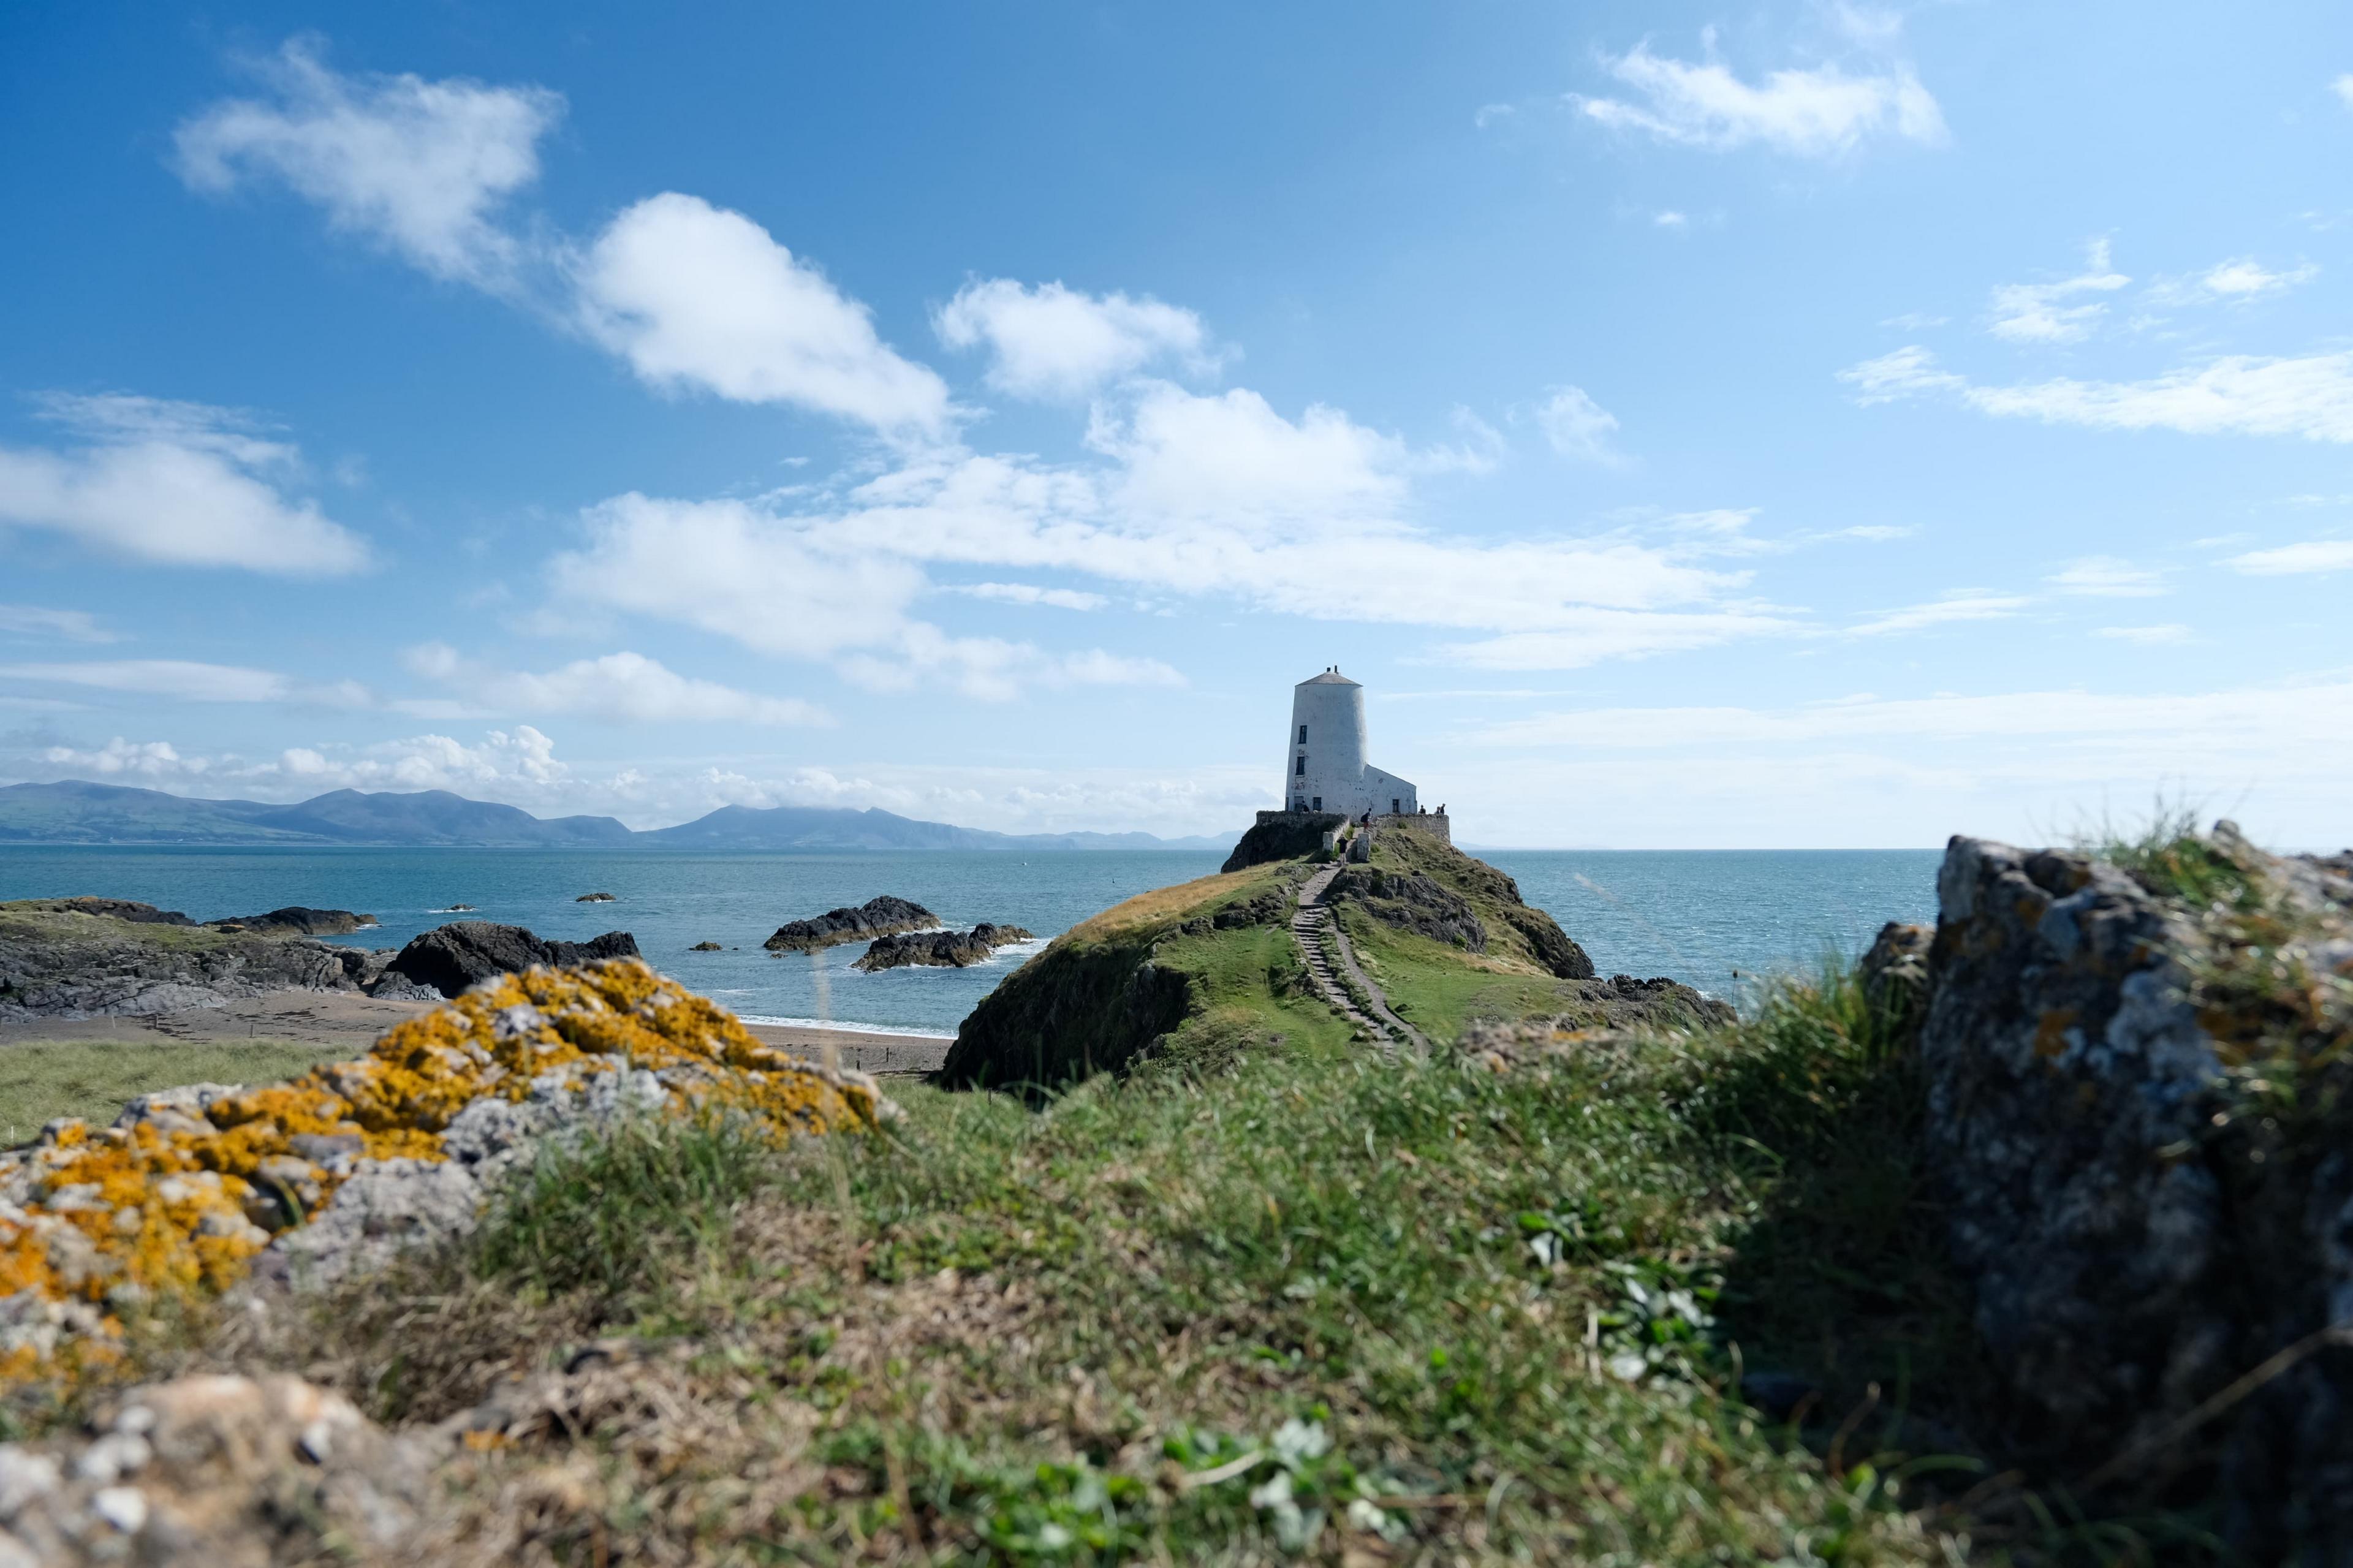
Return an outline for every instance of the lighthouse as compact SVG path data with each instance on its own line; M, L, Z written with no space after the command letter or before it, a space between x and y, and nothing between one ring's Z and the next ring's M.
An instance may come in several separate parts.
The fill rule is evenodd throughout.
M1367 734L1363 687L1332 667L1296 685L1286 749L1284 799L1289 811L1341 813L1352 816L1410 816L1420 810L1414 784L1366 762Z

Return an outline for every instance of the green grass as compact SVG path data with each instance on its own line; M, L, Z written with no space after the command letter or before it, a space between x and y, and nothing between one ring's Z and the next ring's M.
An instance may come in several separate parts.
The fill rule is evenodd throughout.
M186 1044L124 1041L35 1043L0 1047L0 1148L28 1142L53 1118L75 1115L100 1124L111 1122L124 1102L141 1093L195 1082L255 1083L280 1081L336 1057L338 1048L294 1042L259 1040L229 1043Z
M1430 938L1385 925L1351 905L1342 905L1338 916L1368 976L1380 985L1397 1013L1437 1042L1457 1040L1466 1024L1479 1019L1507 1019L1576 1012L1580 994L1575 983L1565 983L1544 974L1526 973L1525 965L1489 961Z
M1305 1038L1176 1074L1096 1079L1035 1112L1006 1096L899 1090L907 1121L884 1140L805 1142L776 1154L707 1129L617 1137L543 1163L476 1248L412 1279L379 1279L331 1304L307 1339L268 1355L342 1384L387 1415L432 1421L604 1334L647 1346L633 1387L477 1464L455 1505L491 1557L631 1559L807 1560L918 1553L973 1561L1275 1560L1293 1552L1666 1563L1945 1561L1934 1521L1912 1515L1867 1427L1832 1466L1733 1396L1740 1363L1804 1366L1814 1326L1724 1316L1763 1250L1818 1248L1844 1224L1784 1169L1831 1147L1889 1060L1856 1040L1835 1006L1792 995L1783 1013L1724 1035L1588 1049L1504 1077L1444 1057L1422 1065ZM1839 1266L1870 1271L1914 1243L1883 1224L1844 1244ZM560 1469L576 1501L555 1514L501 1503ZM1816 1307L1853 1317L1874 1308L1829 1274ZM687 1447L649 1446L638 1411L659 1407Z

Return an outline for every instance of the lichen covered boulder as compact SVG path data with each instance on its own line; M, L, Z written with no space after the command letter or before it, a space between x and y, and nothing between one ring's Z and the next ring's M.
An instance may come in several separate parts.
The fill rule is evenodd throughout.
M353 1247L435 1238L470 1220L487 1174L541 1131L576 1118L649 1107L749 1115L780 1136L871 1130L897 1113L869 1077L796 1058L759 1042L726 1010L665 980L638 961L621 958L562 971L539 968L492 979L448 1005L395 1026L361 1059L325 1066L290 1082L255 1089L207 1085L134 1100L112 1127L53 1121L32 1147L0 1154L0 1379L110 1355L123 1310L158 1297L213 1294L243 1277L267 1248L331 1278L349 1266Z
M1951 1214L1954 1255L1976 1289L1976 1323L2007 1382L2020 1446L2059 1470L2164 1499L2218 1497L2228 1533L2256 1560L2273 1560L2299 1540L2331 1562L2353 1552L2353 1367L2309 1336L2353 1316L2353 882L2338 866L2263 855L2223 824L2211 836L2185 838L2135 872L2084 856L1956 837L1945 857L1920 1053L1928 1083L1927 1155ZM2284 1354L2255 1387L2230 1394L2234 1381Z

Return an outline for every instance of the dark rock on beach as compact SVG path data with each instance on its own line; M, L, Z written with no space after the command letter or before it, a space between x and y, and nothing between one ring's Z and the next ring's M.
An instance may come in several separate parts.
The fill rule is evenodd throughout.
M771 935L763 945L771 952L809 951L937 926L939 919L926 909L909 900L885 895L855 908L836 908L817 918L789 921Z
M289 906L257 915L222 919L205 922L209 928L225 931L243 931L259 934L316 936L349 934L379 924L375 915L345 910Z
M907 965L924 965L965 967L987 960L999 946L1033 940L1033 933L1022 928L982 922L968 931L942 931L893 935L878 939L853 966L867 973Z
M0 904L0 1019L145 1016L210 1006L273 991L356 991L377 978L386 956L291 935L200 926L141 903L91 899L25 900Z
M456 997L480 981L501 973L517 973L535 965L560 966L611 958L641 956L633 936L627 931L610 931L582 943L541 939L524 927L461 921L444 925L415 937L386 967L385 983L397 976L445 997Z

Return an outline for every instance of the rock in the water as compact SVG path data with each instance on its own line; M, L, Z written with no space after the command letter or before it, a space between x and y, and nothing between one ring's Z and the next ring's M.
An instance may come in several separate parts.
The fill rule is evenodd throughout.
M341 1395L290 1376L196 1375L132 1389L115 1403L109 1417L71 1436L0 1447L0 1564L198 1563L237 1565L322 1560L417 1561L402 1549L427 1521L435 1497L429 1474L443 1447L427 1436L387 1435Z
M626 931L607 932L584 943L541 940L526 928L486 922L461 921L449 923L415 937L386 967L385 983L396 973L444 997L457 997L475 984L501 973L519 973L535 965L560 967L610 958L640 956L633 936Z
M912 901L886 895L856 908L836 908L817 918L787 922L768 938L763 946L772 952L807 951L937 926L941 922L931 911Z
M289 906L257 915L222 919L205 922L210 928L226 931L244 931L257 933L320 936L347 934L379 924L375 915L346 910Z
M125 915L118 900L50 900L0 903L0 1019L142 1016L201 1007L279 990L353 991L375 978L384 961L363 950L281 936L195 926L176 914L163 920L151 905L132 905Z
M616 896L608 892L589 892L576 897L575 902L617 902Z
M713 942L704 941L692 945L689 950L694 952L715 952L723 950L722 944Z
M1033 933L1020 927L981 922L968 931L941 931L886 936L876 940L853 966L869 973L908 964L964 967L987 960L997 947L1034 940Z
M2055 1468L2138 1487L2201 1474L2217 1481L2226 1531L2251 1561L2353 1558L2353 1368L2343 1350L2299 1357L2206 1421L2190 1415L2268 1359L2353 1316L2353 1157L2345 1057L2353 1037L2353 885L2327 862L2285 860L2255 851L2226 824L2177 852L2225 890L2190 899L2084 856L1955 837L1944 860L1921 1056L1928 1080L1927 1154L1951 1209L1955 1258L1976 1288L1976 1321L2018 1408L2018 1427Z

